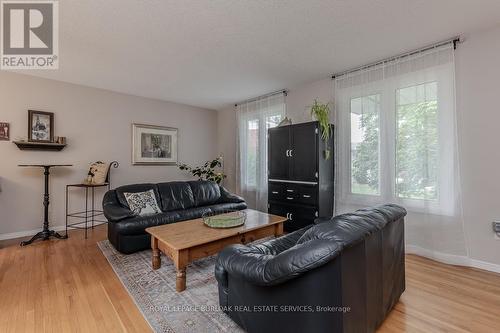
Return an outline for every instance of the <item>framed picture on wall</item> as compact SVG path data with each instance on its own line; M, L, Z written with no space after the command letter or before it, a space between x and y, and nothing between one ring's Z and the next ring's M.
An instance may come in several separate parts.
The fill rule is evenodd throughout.
M135 165L176 165L178 161L177 158L178 154L178 129L174 128L159 126L139 124L132 124L132 163Z
M9 123L1 122L0 123L0 141L9 141L10 136L10 132L9 130L10 128Z
M32 110L28 110L28 141L33 142L42 142L49 143L54 141L54 113L48 112L38 111Z

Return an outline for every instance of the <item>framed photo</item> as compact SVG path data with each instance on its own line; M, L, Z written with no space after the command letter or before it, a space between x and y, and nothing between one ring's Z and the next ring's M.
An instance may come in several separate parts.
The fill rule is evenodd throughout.
M28 110L28 141L33 142L42 142L49 143L54 141L54 113L48 112L38 111L32 110Z
M132 124L132 163L135 165L177 165L178 137L178 129L174 128L150 125L138 124Z
M10 133L10 128L9 123L1 122L0 123L0 141L9 141Z

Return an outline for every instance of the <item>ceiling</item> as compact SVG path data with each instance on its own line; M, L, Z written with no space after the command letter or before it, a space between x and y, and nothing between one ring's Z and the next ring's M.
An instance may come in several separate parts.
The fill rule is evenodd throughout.
M27 74L126 93L212 109L217 109L253 97L273 91L328 77L329 74L391 56L461 34L493 26L500 22L500 0L256 0L64 0L60 3L60 68L56 71L32 71Z

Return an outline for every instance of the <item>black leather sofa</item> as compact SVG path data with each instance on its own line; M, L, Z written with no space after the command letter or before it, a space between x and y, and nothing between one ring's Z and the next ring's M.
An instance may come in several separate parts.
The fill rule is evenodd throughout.
M244 199L227 191L227 190L213 182L205 181L190 181L186 182L170 182L155 184L139 184L122 186L107 192L103 199L103 212L108 221L108 239L118 251L127 254L150 248L150 236L144 230L149 227L187 220L201 217L205 213L219 213L229 210L242 210L247 208ZM124 195L125 192L133 193L147 191L153 189L157 202L163 213L146 216L137 216L130 210Z
M394 205L384 205L326 219L319 219L316 224L258 245L231 245L218 254L215 272L218 283L220 304L226 313L247 332L374 332L397 302L405 287L404 240L404 208Z

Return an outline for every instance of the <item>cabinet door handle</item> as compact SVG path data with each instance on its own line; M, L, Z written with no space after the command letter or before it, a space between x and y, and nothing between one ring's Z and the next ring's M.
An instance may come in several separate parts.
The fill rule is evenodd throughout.
M272 191L272 194L278 194L280 192L276 191Z
M294 192L294 190L288 189L285 191L292 193Z
M304 198L311 198L311 196L309 195L303 195Z
M290 157L289 152L290 154L290 150L286 150L286 157Z
M293 215L291 212L290 215L289 220L292 221L293 221Z
M286 213L286 218L289 219L289 213Z
M292 200L295 198L291 197L286 197L287 200Z
M291 157L293 157L293 153L292 155L293 150L294 149L290 150L289 155Z

